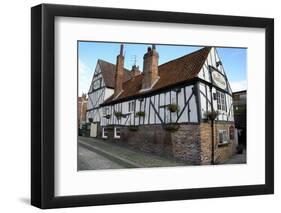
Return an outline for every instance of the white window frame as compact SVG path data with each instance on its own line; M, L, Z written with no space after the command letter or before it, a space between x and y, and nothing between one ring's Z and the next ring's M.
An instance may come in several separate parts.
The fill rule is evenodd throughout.
M115 138L119 139L120 137L121 131L120 127L114 127L114 138ZM118 134L118 132L119 132L119 133Z
M219 144L218 142L219 146L221 144L225 144L229 143L228 131L226 130L219 130L218 133ZM223 140L221 143L220 139L220 134L222 134Z
M105 127L103 128L102 129L102 138L104 138L104 139L108 138L108 134L107 136L108 133Z
M218 91L216 91L217 105L217 110L222 111L227 111L226 106L226 94L222 92Z

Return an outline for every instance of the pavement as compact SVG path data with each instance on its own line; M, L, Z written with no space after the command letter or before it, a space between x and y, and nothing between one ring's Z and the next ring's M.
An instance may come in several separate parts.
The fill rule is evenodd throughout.
M246 162L246 149L245 151L244 149L242 154L236 154L231 158L223 163L224 164L245 164Z
M93 170L110 169L133 168L161 167L187 166L192 164L185 162L172 158L164 157L149 153L147 153L124 146L110 142L100 139L85 137L78 137L78 170ZM221 164L239 164L246 163L246 152L244 149L243 154L236 154L230 159Z
M187 163L170 158L166 158L153 154L147 153L127 147L121 146L117 144L111 143L107 141L103 141L102 139L98 139L86 137L78 137L78 170L86 170L109 169L132 168L160 167L164 167L183 166L189 165Z
M109 160L101 155L98 154L89 150L88 149L81 146L78 147L79 158L78 165L78 170L93 170L98 168L109 169L117 169L124 168L123 166L118 164L114 162Z

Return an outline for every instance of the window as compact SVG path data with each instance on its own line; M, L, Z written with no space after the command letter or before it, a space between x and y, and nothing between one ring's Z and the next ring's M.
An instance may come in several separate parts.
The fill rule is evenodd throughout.
M120 138L120 128L116 127L114 129L114 138Z
M133 101L129 102L128 103L128 111L130 112L134 111L135 106L135 102Z
M227 131L225 130L219 130L219 144L223 144L228 143Z
M224 93L217 91L217 96L216 94L217 98L216 96L217 100L217 109L222 111L226 111L226 98Z
M103 128L102 131L102 138L108 138L108 133L106 128Z
M93 90L95 90L101 87L101 79L98 79L94 81L93 84Z

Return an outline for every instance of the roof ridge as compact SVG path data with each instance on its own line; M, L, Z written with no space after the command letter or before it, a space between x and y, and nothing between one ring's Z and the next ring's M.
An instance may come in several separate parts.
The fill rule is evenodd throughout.
M109 64L115 67L116 67L116 65L112 63L102 59L98 59L98 61L104 62ZM131 71L128 69L124 67L124 70L130 74Z
M134 76L133 76L129 79L123 82L123 84L128 82L129 81L130 81L142 75L143 75L142 72L138 75Z
M208 47L204 47L193 52L187 54L183 56L181 56L177 58L164 63L158 66L158 68L164 65L166 65L175 61L179 60L188 56L190 56L194 54L197 54L202 51L206 49L210 49L213 47L209 46Z
M193 52L187 54L178 58L172 60L164 63L158 66L158 68L161 66L165 65L172 62L176 61L183 58L194 54L197 53L197 54L202 51L209 48L209 49L213 48L209 46L208 47L204 47L200 49ZM123 82L123 84L128 82L129 81L130 81L134 79L140 75L136 75L138 76L133 76L133 77ZM204 60L202 65L200 65L200 69L203 65L204 63ZM141 72L140 74L141 76L143 72Z

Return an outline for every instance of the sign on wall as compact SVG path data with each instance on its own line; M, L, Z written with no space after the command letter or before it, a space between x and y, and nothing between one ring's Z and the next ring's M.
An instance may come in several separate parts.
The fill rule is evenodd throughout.
M212 73L212 77L213 81L216 85L222 89L226 90L227 86L227 84L224 76L220 73L216 71L213 71Z

